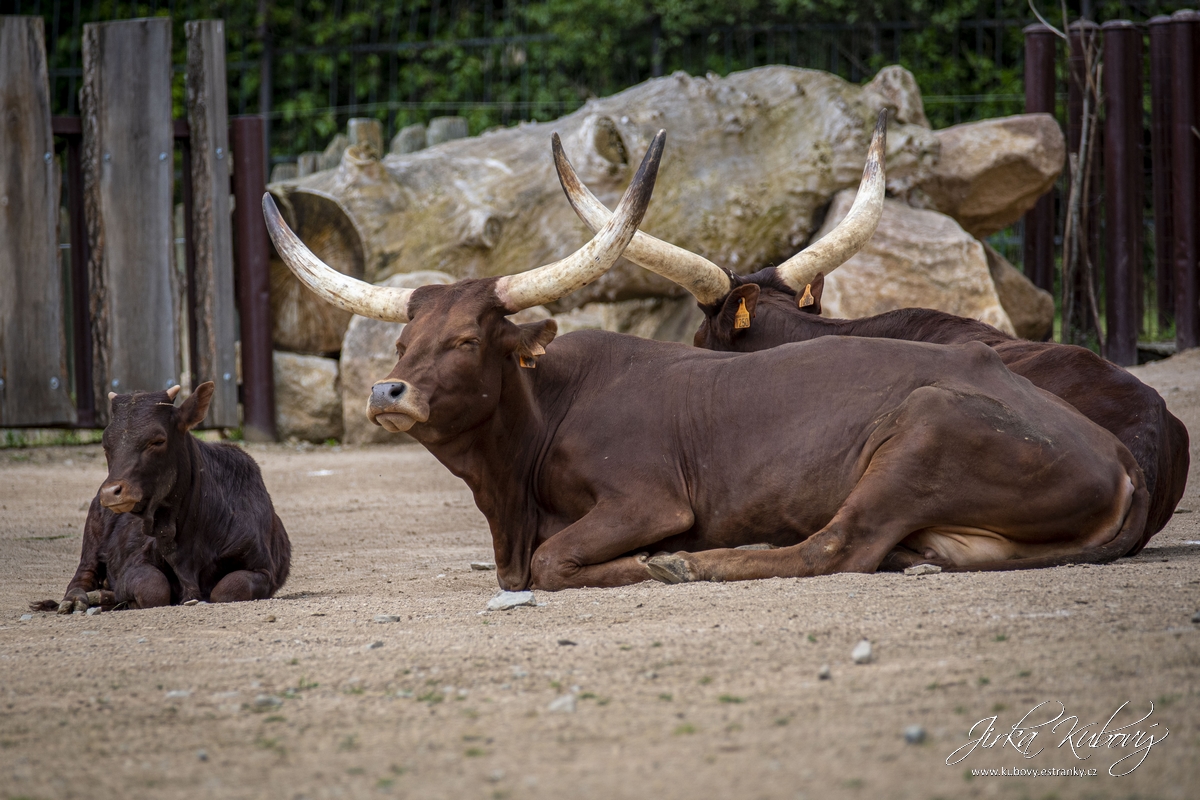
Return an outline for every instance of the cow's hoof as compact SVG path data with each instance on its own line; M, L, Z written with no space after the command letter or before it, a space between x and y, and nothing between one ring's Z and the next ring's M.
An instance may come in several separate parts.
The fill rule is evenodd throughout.
M74 609L74 600L63 600L58 606L57 613L61 615L70 614Z
M654 578L664 583L673 584L688 582L695 580L691 573L687 563L683 558L677 555L656 555L646 562L647 569Z

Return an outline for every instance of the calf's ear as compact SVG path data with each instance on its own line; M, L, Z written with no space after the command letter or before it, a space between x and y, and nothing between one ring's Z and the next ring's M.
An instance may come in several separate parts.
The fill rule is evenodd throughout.
M756 306L760 293L760 288L757 284L749 283L734 288L726 298L719 313L716 317L717 328L725 336L731 339L750 327L756 311Z
M545 353L545 347L550 344L557 334L557 322L551 318L537 322L521 324L517 326L519 330L519 337L516 352L521 366L530 367L534 366L536 358Z
M215 390L212 380L199 385L188 398L176 409L175 414L177 427L182 431L190 430L200 423L205 418Z

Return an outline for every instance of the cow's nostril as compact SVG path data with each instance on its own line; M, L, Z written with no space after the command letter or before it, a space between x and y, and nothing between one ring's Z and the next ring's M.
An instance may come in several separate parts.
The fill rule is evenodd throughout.
M394 384L389 392L389 396L393 399L397 399L403 394L405 390L405 386L402 384Z
M111 488L111 494L114 496L119 496L122 491L121 487L119 485Z

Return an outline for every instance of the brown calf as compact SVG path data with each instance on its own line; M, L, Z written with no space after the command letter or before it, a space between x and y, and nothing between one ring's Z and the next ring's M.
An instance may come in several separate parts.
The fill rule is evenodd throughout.
M173 401L179 389L111 396L111 422L104 432L103 447L110 472L87 512L80 563L57 610L61 613L84 610L91 605L147 608L196 600L218 602L260 599L272 596L284 583L289 573L291 547L287 534L273 507L256 462L235 445L204 443L189 432L204 419L214 390L212 382L205 383L176 408Z

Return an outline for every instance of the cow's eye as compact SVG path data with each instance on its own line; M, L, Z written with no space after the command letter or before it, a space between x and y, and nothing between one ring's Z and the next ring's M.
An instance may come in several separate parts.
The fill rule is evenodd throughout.
M460 342L455 346L459 348L477 348L481 341L476 337L471 337Z
M157 448L162 446L166 444L165 438L158 438L148 443L147 448Z

